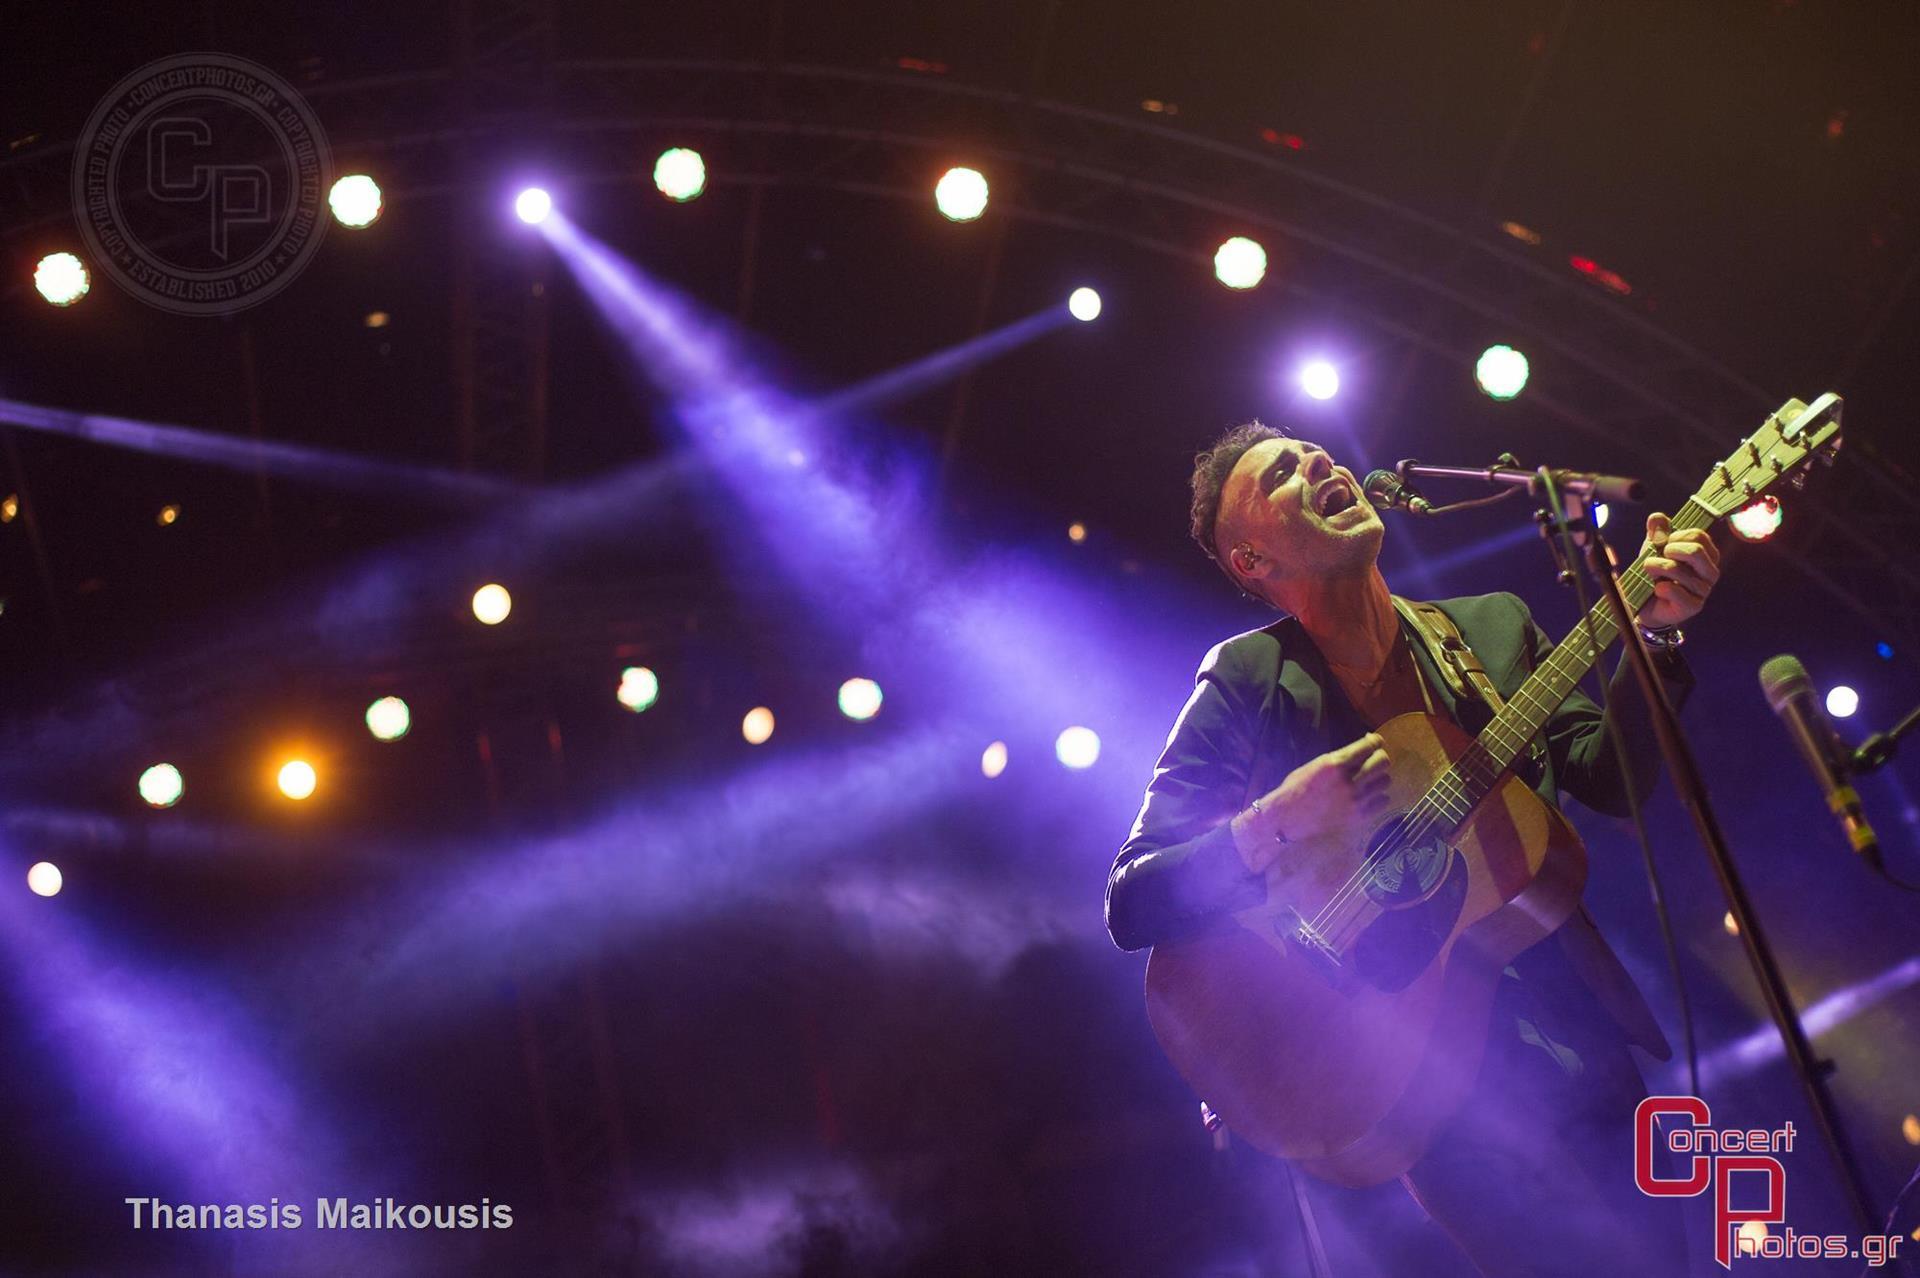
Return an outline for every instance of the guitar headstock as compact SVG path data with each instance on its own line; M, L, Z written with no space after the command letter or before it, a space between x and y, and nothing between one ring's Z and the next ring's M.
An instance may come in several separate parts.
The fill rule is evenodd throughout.
M1692 499L1718 518L1731 514L1785 481L1799 481L1803 469L1817 457L1830 463L1841 444L1841 397L1830 392L1820 396L1810 405L1791 398L1721 464Z

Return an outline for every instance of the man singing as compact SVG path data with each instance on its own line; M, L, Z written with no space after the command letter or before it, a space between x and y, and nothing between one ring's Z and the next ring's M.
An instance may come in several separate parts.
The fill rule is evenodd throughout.
M1476 732L1492 713L1482 702L1452 695L1419 632L1399 611L1376 563L1385 528L1352 474L1320 447L1255 422L1234 428L1195 461L1191 534L1236 586L1286 614L1273 624L1218 644L1202 664L1107 883L1107 924L1116 943L1129 951L1192 935L1266 899L1266 871L1295 842L1362 823L1384 811L1391 760L1374 727L1409 711L1445 715ZM1631 1162L1633 1107L1647 1094L1628 1043L1666 1059L1668 1047L1638 991L1583 909L1508 966L1495 995L1489 1040L1473 1094L1401 1180L1487 1278L1632 1272L1644 1278L1684 1274L1684 1249L1671 1205L1638 1194ZM1515 768L1550 803L1562 788L1601 813L1621 814L1651 787L1659 762L1644 702L1623 661L1608 696L1631 757L1622 767L1598 707L1576 691ZM1677 627L1697 614L1718 577L1718 551L1705 531L1671 531L1667 515L1649 516L1644 570L1656 587L1636 618L1676 705L1690 685ZM1437 601L1503 696L1510 696L1553 647L1516 596L1501 593Z

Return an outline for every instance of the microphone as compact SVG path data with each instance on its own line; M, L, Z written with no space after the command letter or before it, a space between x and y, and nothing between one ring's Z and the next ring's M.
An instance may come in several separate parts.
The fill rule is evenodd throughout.
M1363 491L1372 505L1383 510L1400 510L1413 515L1429 515L1434 512L1431 503L1408 485L1392 470L1376 469L1368 474L1363 483Z
M1766 661L1759 670L1760 685L1771 707L1784 723L1820 786L1830 810L1838 817L1851 847L1876 870L1882 865L1876 837L1862 810L1859 798L1849 781L1850 755L1840 740L1825 711L1819 703L1806 670L1795 656L1783 654Z

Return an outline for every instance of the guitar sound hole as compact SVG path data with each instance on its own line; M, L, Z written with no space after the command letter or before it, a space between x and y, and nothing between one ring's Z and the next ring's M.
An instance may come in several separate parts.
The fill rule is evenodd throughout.
M1389 908L1360 934L1352 948L1353 968L1361 981L1389 993L1404 989L1427 967L1452 930L1463 907L1469 882L1465 862L1442 847L1443 858L1437 863L1446 867L1445 878L1423 899L1414 893L1415 904Z
M1368 847L1368 856L1378 858L1369 874L1366 890L1369 897L1384 908L1395 909L1411 905L1429 896L1440 883L1452 860L1452 851L1439 837L1430 834L1419 842L1411 844L1390 843L1395 826L1390 824L1375 834ZM1382 846L1388 849L1381 855Z

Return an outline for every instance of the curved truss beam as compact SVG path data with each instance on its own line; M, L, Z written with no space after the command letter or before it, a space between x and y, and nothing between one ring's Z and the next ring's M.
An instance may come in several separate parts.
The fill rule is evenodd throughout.
M1013 178L997 181L995 214L1098 236L1181 261L1205 263L1205 248L1230 231L1265 230L1294 256L1280 286L1450 361L1474 354L1391 317L1433 311L1460 319L1441 331L1507 333L1546 357L1561 394L1528 398L1567 425L1604 437L1679 426L1686 447L1662 453L1660 468L1690 486L1746 428L1783 399L1653 323L1620 300L1493 237L1466 230L1281 157L1153 121L927 76L817 66L645 58L555 63L550 98L554 145L578 179L644 183L641 142L666 135L682 141L751 137L765 171L713 173L714 182L803 186L921 202L932 165L963 155L989 161ZM1815 526L1795 544L1772 547L1850 611L1876 627L1893 623L1909 652L1920 651L1920 572L1895 559L1877 525L1903 517L1907 499L1903 487L1872 465L1843 467L1846 506L1816 496L1795 501ZM309 94L324 103L337 154L390 157L396 199L460 190L470 181L453 170L448 155L484 139L452 110L449 72L434 70L312 87ZM12 234L65 213L64 149L54 145L0 164L0 227ZM57 188L58 215L43 202Z

